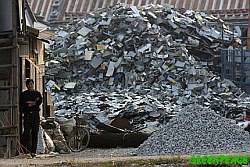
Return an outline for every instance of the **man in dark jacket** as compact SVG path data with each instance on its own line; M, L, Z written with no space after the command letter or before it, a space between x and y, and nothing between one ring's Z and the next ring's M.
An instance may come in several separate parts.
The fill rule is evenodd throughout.
M38 134L40 119L39 113L40 109L39 107L42 102L42 98L41 93L35 90L34 89L34 81L31 79L27 79L26 82L26 86L28 90L25 91L21 93L20 99L20 103L21 111L23 115L24 123L24 129L21 140L22 145L30 151L32 157L34 157L36 154L37 145L38 141ZM28 144L31 142L31 148L28 147ZM28 139L30 139L30 131L31 133L31 141Z

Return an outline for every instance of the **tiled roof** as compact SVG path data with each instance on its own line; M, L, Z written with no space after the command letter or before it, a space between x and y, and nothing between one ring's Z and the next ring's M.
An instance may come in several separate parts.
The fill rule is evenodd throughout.
M28 0L32 10L35 14L37 16L41 17L44 21L49 22L61 22L68 21L74 18L82 17L87 13L103 7L112 6L118 3L133 4L131 5L140 6L148 4L170 4L174 6L172 7L179 8L191 9L197 11L208 11L213 14L217 15L218 17L225 18L232 18L241 19L248 18L248 12L249 0Z

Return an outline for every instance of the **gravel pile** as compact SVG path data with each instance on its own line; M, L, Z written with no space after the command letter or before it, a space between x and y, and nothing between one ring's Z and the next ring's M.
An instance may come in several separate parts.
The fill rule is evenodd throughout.
M166 155L201 154L205 155L209 154L236 153L249 151L250 145L250 136L248 133L231 121L217 114L213 110L197 105L188 106L182 111L174 118L169 121L169 123L158 131L154 132L144 143L143 142L133 154L140 155Z

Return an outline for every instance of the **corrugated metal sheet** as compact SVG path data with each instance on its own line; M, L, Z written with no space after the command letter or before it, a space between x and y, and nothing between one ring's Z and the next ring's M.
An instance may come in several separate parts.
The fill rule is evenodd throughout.
M191 9L197 11L209 11L222 17L228 17L233 18L238 17L242 18L244 17L248 18L248 6L249 0L28 0L32 10L35 14L44 18L44 21L65 21L70 20L73 18L81 17L85 14L92 11L96 10L96 9L114 5L114 4L119 3L131 4L136 6L140 6L148 4L171 4L176 8L180 8ZM56 4L59 4L59 7L56 8Z

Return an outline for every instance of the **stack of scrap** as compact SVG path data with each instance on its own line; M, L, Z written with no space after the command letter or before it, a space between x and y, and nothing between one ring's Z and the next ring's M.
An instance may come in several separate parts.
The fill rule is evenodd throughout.
M126 117L139 130L151 127L159 127L159 124L170 118L184 106L196 103L209 107L224 116L237 112L233 117L239 119L243 119L243 112L249 109L249 102L241 99L246 95L229 80L218 78L219 69L220 51L223 43L229 43L234 33L229 30L222 20L202 12L186 11L177 11L162 5L149 5L138 8L130 5L118 4L112 7L102 9L87 15L84 19L74 21L57 29L57 37L52 40L50 48L51 52L47 58L46 69L47 91L52 91L57 116L67 115L73 111L78 112L91 112L101 120L105 122L116 117Z

